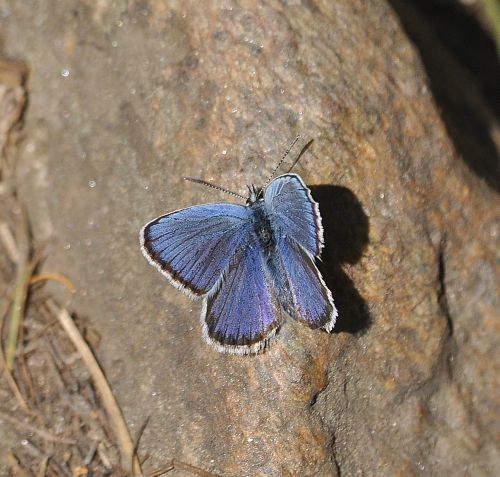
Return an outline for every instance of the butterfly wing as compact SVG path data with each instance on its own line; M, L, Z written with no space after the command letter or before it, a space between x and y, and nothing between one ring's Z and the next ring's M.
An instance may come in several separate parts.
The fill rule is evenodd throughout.
M292 317L297 319L313 329L323 328L330 332L334 327L337 315L337 311L330 291L324 282L314 262L314 258L292 240L287 238L280 241L278 247L288 286L285 293L278 293L278 296L291 297L294 313ZM286 304L291 300L287 299ZM287 306L287 311L291 308Z
M310 191L299 176L295 174L285 174L273 180L266 189L264 197L266 208L271 217L274 232L279 238L290 237L310 254L314 256L319 256L323 245L323 231L318 204L312 198Z
M192 295L205 295L212 289L228 267L237 250L247 245L249 235L248 231L251 226L247 209L243 206L231 204L206 204L179 210L157 218L150 222L141 230L140 237L142 251L148 261L170 280L176 286Z
M276 239L278 256L274 263L279 276L285 276L276 281L278 288L277 293L284 309L295 318L303 322L312 328L324 328L329 332L334 326L337 314L332 296L314 262L314 257L320 255L323 244L323 232L318 204L313 200L310 191L299 176L295 174L285 174L272 181L266 190L264 198L267 212L271 218L271 223Z
M281 312L278 301L273 294L269 282L262 250L255 241L246 250L242 250L236 255L219 287L206 298L201 317L204 337L220 351L237 354L250 354L259 352L265 348L269 339L273 336L281 321Z

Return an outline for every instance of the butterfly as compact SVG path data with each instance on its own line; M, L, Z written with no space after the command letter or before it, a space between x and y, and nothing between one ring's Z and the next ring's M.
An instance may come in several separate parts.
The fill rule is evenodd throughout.
M321 328L331 332L338 316L331 294L315 264L315 259L319 258L324 244L322 222L318 204L314 200L309 189L298 174L286 173L275 178L263 187L248 186L249 194L245 206L228 203L198 205L175 211L154 219L143 227L140 233L140 245L145 258L175 286L193 298L203 297L201 317L202 333L207 342L221 352L237 354L255 354L265 349L283 321L284 313L314 329ZM201 180L186 178L227 192L231 192Z

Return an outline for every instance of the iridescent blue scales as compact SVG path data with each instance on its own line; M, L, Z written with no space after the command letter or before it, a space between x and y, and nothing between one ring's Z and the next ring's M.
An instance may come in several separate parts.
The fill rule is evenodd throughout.
M209 204L190 207L159 217L146 225L141 231L140 238L142 250L145 256L172 284L194 297L204 297L201 318L203 334L206 340L220 351L239 354L253 354L264 349L281 324L285 313L314 329L321 328L330 331L335 323L337 312L331 294L314 262L323 247L323 232L318 204L312 198L309 190L297 174L286 174L276 178L263 190L251 187L246 206L230 204Z

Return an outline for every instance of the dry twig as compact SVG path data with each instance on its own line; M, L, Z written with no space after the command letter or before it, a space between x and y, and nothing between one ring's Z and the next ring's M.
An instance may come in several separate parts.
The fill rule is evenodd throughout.
M134 453L134 445L120 408L114 396L103 372L93 354L74 323L68 312L64 309L58 309L54 304L49 302L48 304L58 318L61 325L81 355L93 379L95 386L101 397L102 401L110 420L113 431L119 447L122 467L127 471L132 471L133 475L141 475L140 463L137 457Z

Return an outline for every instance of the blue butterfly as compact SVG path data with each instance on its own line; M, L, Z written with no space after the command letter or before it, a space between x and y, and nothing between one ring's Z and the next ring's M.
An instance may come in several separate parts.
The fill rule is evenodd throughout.
M149 263L155 267L175 286L193 298L203 297L201 320L203 337L220 352L239 354L253 354L264 350L283 321L283 311L313 329L320 328L331 331L335 324L337 313L332 296L315 264L315 258L319 258L324 244L320 211L308 188L297 174L287 173L276 178L261 189L250 185L246 206L233 204L206 204L181 209L159 217L145 225L140 233L141 250ZM204 181L190 179L223 190Z

